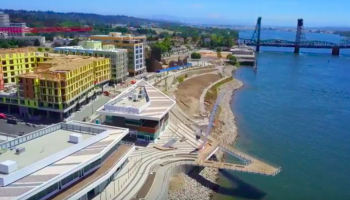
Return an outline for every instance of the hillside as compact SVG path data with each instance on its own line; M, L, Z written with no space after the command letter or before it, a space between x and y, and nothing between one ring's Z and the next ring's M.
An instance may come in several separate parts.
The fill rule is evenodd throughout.
M49 11L36 11L16 10L0 9L2 11L10 15L11 22L26 22L28 27L43 27L66 26L73 26L94 25L98 25L117 24L115 23L124 24L129 24L133 26L141 25L147 23L158 23L160 24L165 23L164 21L143 19L139 18L121 15L103 15L88 13L77 13L73 12L69 13L64 13Z

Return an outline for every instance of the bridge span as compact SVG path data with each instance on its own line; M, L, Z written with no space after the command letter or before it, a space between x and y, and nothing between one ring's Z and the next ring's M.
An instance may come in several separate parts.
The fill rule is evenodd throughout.
M303 23L303 19L298 19L298 24L296 33L296 37L295 41L282 40L276 39L260 40L261 24L261 17L259 17L256 26L255 30L251 39L247 39L241 38L237 40L237 44L244 44L248 46L255 46L258 53L261 47L289 47L294 48L294 53L299 54L301 48L327 49L332 49L332 55L340 55L340 49L350 49L350 38L340 41L342 42L336 43L325 41L309 41L305 39L304 28Z

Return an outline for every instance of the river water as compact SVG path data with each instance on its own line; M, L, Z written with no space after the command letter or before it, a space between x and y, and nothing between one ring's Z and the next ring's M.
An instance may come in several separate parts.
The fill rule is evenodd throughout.
M221 171L219 183L221 186L214 200L253 199L276 200L350 200L350 63L350 50L341 50L341 56L337 57L331 56L331 49L301 49L301 55L293 55L293 48L262 48L262 52L258 54L258 69L255 73L251 67L242 67L236 71L235 77L243 81L246 86L235 92L231 107L236 116L236 120L239 131L239 137L237 147L257 157L282 167L282 172L274 177L266 177L257 175L226 171ZM262 31L262 39L285 39L293 41L296 33L290 33L271 31ZM306 39L311 40L319 40L337 42L341 40L340 36L328 34L307 34ZM251 37L252 32L242 32L241 36L247 38Z

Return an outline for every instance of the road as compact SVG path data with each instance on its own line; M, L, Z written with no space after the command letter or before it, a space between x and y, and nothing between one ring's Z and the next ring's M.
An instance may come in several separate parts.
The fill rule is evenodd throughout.
M100 95L102 96L98 96L93 102L94 103L90 102L87 106L86 104L81 111L78 111L74 113L70 119L71 120L82 121L83 119L83 118L92 116L96 111L97 109L101 107L111 99L111 97Z

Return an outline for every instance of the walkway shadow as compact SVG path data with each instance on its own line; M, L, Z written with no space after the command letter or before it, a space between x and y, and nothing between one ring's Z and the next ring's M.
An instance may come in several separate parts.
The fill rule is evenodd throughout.
M195 180L203 186L213 190L215 192L219 194L230 196L247 199L260 200L264 198L264 197L268 194L255 187L232 175L226 171L224 170L220 170L220 173L227 178L234 184L231 185L236 185L236 187L223 187L218 184L206 179L198 174L204 169L201 167L197 167L193 169L193 170L189 172L188 176Z

